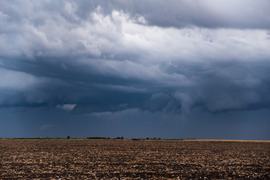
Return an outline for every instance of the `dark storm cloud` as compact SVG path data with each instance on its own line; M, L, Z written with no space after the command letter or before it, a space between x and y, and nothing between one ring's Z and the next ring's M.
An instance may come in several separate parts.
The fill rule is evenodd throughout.
M108 15L113 10L123 11L128 13L133 17L143 16L147 20L149 24L158 26L169 27L175 27L180 28L188 26L197 26L211 28L257 28L270 29L270 12L269 14L270 3L266 0L259 0L255 1L251 0L229 0L225 1L205 0L201 1L193 0L185 1L187 0L178 1L180 0L169 0L165 1L159 0L147 0L149 1L139 0L135 1L131 0L116 0L112 1L100 0L89 1L85 0L74 3L76 1L68 1L76 7L74 13L81 19L75 18L65 11L68 7L71 12L72 10L72 6L65 7L61 1L45 3L42 7L50 11L61 14L68 21L77 23L88 18L89 13L95 10L98 6L102 7L102 12ZM36 23L40 23L40 21L36 21Z
M195 0L183 1L176 0L160 1L151 0L146 2L142 0L136 1L129 0L127 1L116 1L117 8L127 10L125 11L130 12L134 15L139 14L143 15L150 24L153 25L168 27L176 27L181 28L187 26L198 26L210 28L263 28L270 29L270 21L269 19L270 15L269 11L270 5L269 1L265 0L254 1L250 0L239 0L235 1L233 0L223 1L207 0L199 1Z
M130 109L138 109L153 112L179 112L183 114L189 113L192 109L199 106L210 112L220 112L249 109L269 108L270 98L270 53L269 14L270 3L266 1L148 1L143 3L139 1L61 1L0 1L0 76L0 106L4 107L21 106L47 106L70 110L74 113L115 112Z

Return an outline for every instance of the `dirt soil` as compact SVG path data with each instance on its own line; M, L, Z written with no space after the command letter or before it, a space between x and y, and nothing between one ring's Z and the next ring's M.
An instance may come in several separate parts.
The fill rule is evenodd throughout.
M200 141L162 140L158 141L134 140L80 140L70 139L46 140L0 139L0 179L32 179L36 178L41 179L232 179L270 179L270 142L224 141Z

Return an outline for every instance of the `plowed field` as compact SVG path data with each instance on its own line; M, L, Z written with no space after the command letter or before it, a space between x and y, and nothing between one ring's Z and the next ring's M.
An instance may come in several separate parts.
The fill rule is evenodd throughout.
M9 179L13 178L26 179L41 178L48 179L151 179L188 179L192 178L205 179L228 179L232 178L245 179L270 179L270 142L258 142L252 141L248 142L232 141L197 141L163 140L157 141L135 140L76 140L72 139L44 140L0 139L0 179Z

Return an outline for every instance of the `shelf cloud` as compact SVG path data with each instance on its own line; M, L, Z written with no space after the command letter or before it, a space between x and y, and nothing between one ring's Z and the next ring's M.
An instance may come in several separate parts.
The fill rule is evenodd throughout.
M269 61L270 53L269 12L265 10L270 4L266 1L244 3L240 1L226 1L225 7L211 1L183 1L179 4L175 1L167 2L167 7L164 1L150 1L145 4L135 1L117 1L106 4L102 1L95 1L90 4L86 1L48 2L27 1L23 2L16 1L12 2L5 1L1 2L1 72L2 76L1 93L4 98L0 101L1 106L68 104L77 104L73 111L79 112L90 111L116 111L126 108L135 108L152 111L185 111L197 105L203 106L210 112L245 109L252 107L268 107L270 102L269 91ZM254 15L250 20L246 15L250 15L250 11ZM191 10L200 8L198 12ZM244 11L237 11L242 7Z
M208 113L224 113L234 111L244 111L266 109L270 109L270 2L266 0L253 1L249 0L229 0L224 1L202 0L178 1L174 0L162 1L157 0L141 1L122 0L106 1L0 1L0 107L47 107L66 110L74 114L86 114L112 112L120 112L135 109L152 113L169 113L190 114L193 109L199 107Z

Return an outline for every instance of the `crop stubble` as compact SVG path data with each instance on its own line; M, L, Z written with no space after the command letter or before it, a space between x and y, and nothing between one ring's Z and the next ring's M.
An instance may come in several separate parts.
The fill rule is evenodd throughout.
M181 140L151 141L113 140L76 140L72 139L68 140L24 140L0 139L0 179L19 178L52 178L57 179L61 178L68 179L145 179L178 179L176 178L185 179L196 178L201 179L205 178L210 179L227 179L231 178L250 179L270 179L270 142L247 142L225 141L179 141Z

